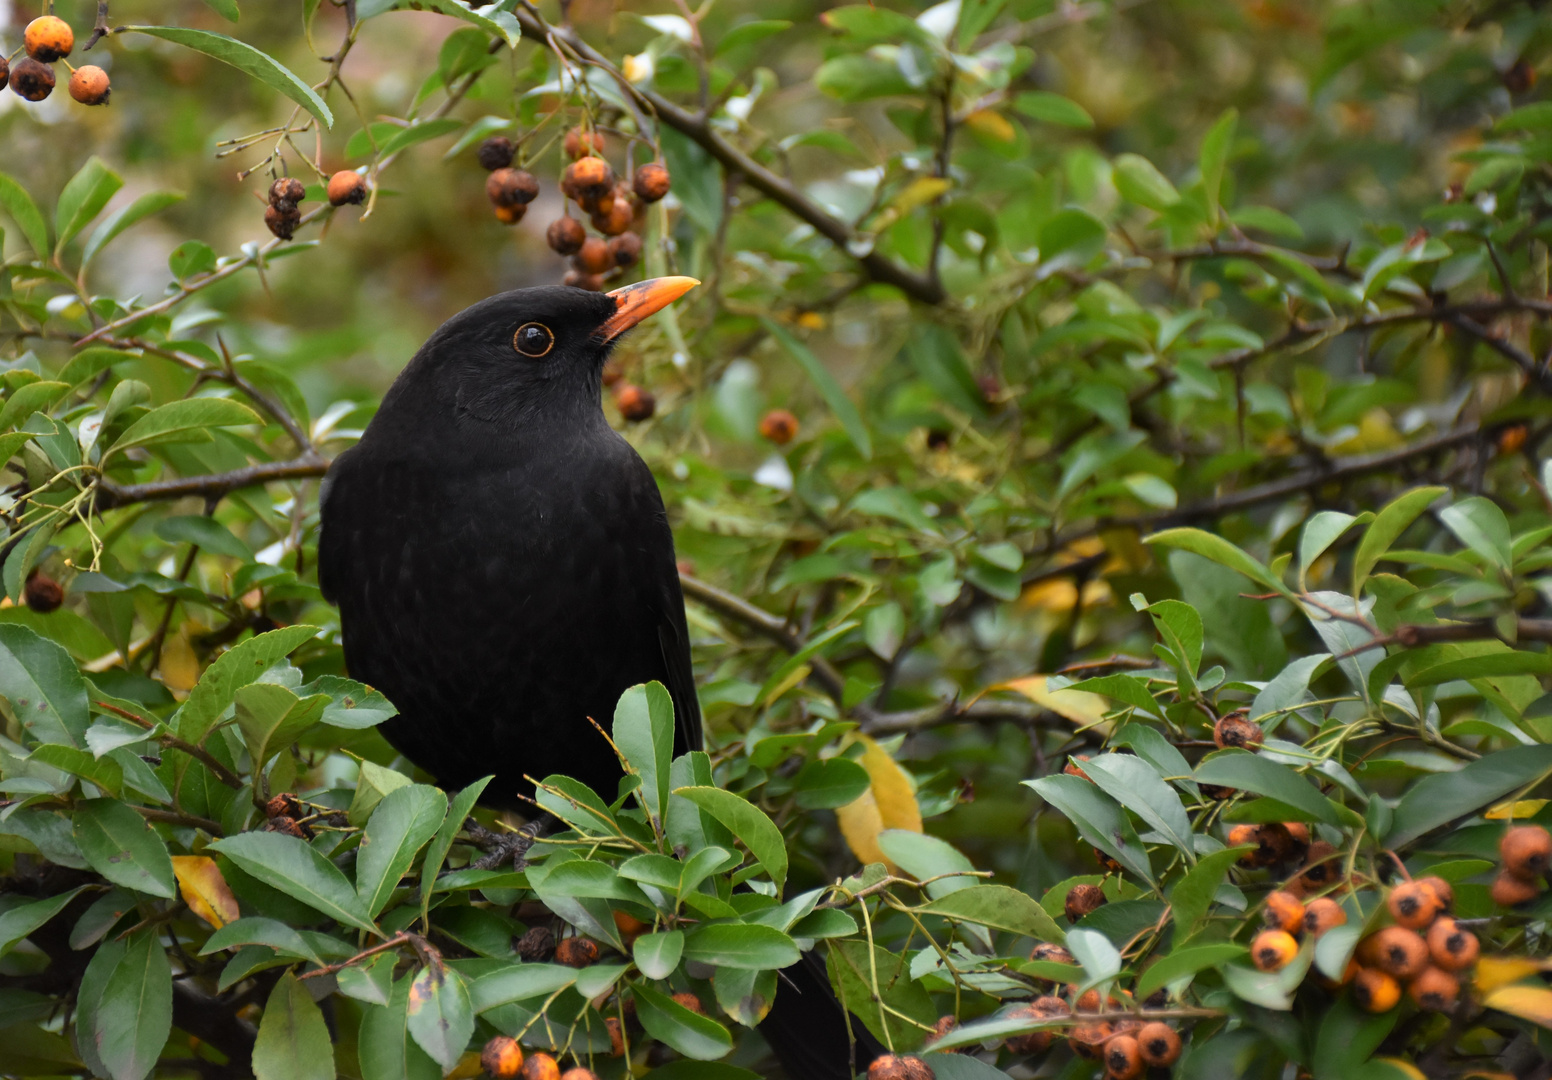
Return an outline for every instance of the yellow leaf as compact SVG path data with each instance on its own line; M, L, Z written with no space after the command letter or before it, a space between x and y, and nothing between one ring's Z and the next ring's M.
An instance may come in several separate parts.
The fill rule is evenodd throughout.
M1061 577L1033 583L1024 589L1020 597L1020 604L1026 607L1061 612L1070 611L1076 602L1078 595L1077 589L1071 578Z
M184 900L196 915L217 929L239 918L238 904L214 860L205 856L172 856L172 863Z
M1383 1063L1411 1080L1428 1080L1425 1074L1412 1063L1398 1057L1378 1057L1370 1060Z
M1517 982L1552 966L1545 961L1539 961L1520 956L1485 956L1478 961L1475 983L1479 993L1488 994L1498 988Z
M466 1052L462 1055L452 1071L447 1076L444 1080L471 1080L484 1074L484 1070L479 1053L471 1050Z
M1001 114L993 110L983 109L971 113L965 117L966 125L982 136L1001 142L1013 142L1016 136L1012 124Z
M1548 804L1548 799L1527 799L1502 803L1489 809L1483 816L1491 820L1523 819L1532 817Z
M189 639L188 632L191 624L185 623L180 630L166 639L159 662L163 682L171 691L187 693L198 680L200 672L199 664Z
M1552 1028L1552 990L1544 986L1520 985L1501 986L1484 996L1483 1003L1486 1007L1527 1020L1546 1028Z
M1016 691L1038 705L1067 719L1083 728L1104 724L1104 715L1109 705L1107 699L1099 695L1070 689L1047 690L1047 675L1034 675L998 684L990 689L1004 689Z
M898 215L903 215L938 198L952 188L952 181L944 178L930 177L920 177L909 184L891 201L890 208Z
M878 844L878 834L886 828L922 832L922 820L913 784L909 776L877 742L865 735L853 735L846 744L859 743L865 748L858 761L869 775L871 787L852 803L837 809L837 815L843 835L852 851L864 865L875 862L885 863L893 874L899 869L885 858Z

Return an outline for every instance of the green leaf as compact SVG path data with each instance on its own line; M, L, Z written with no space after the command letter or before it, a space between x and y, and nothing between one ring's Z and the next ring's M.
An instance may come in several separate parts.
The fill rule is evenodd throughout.
M1350 995L1344 995L1327 1009L1316 1034L1311 1069L1314 1080L1349 1080L1380 1046L1394 1026L1400 1014L1396 1008L1375 1016L1360 1010Z
M1149 209L1161 212L1179 202L1180 197L1173 185L1148 159L1134 153L1122 153L1113 160L1113 175L1116 188L1123 198Z
M769 318L761 316L761 321L766 330L783 349L803 370L831 411L841 423L854 447L866 460L872 457L872 444L867 428L860 414L834 377L817 357L801 342Z
M422 919L428 918L430 899L433 886L458 833L462 828L480 795L493 777L487 776L467 786L453 798L440 827L428 846L422 866L420 887L422 898Z
M1176 883L1169 897L1178 940L1190 931L1207 913L1219 887L1224 881L1230 868L1243 852L1243 848L1229 848L1203 855L1184 877Z
M1462 817L1552 773L1552 745L1541 744L1517 747L1489 754L1453 772L1438 773L1421 778L1402 797L1395 809L1391 828L1384 841L1387 847L1399 849L1428 832L1458 817Z
M241 869L260 881L341 922L375 935L379 933L351 885L340 870L304 841L295 837L273 832L247 832L217 841L209 846L226 856Z
M363 963L348 965L335 974L340 993L372 1005L386 1006L392 1001L392 978L396 957L391 953L384 953L371 958Z
M834 809L853 802L867 791L870 781L866 770L851 760L838 757L826 760L811 761L802 768L794 779L794 796L800 809Z
M1091 129L1095 126L1092 117L1081 105L1067 97L1047 91L1022 92L1015 97L1013 106L1016 111L1037 120L1077 129Z
M395 770L363 760L358 773L356 788L347 815L350 824L354 826L364 826L374 809L387 794L411 783L411 778Z
M379 147L379 156L384 157L420 143L444 136L460 129L463 125L463 121L450 118L445 118L412 124L408 127L395 129L395 134L383 141Z
M973 418L984 417L986 410L983 395L967 364L962 350L953 333L946 326L931 323L918 327L907 339L902 350L924 382L933 388L944 402Z
M1337 511L1320 511L1312 516L1306 523L1300 537L1299 558L1301 581L1306 577L1315 561L1338 539L1354 525L1360 523L1360 517Z
M256 772L262 772L271 758L293 744L299 736L317 724L329 699L323 694L301 699L285 687L272 683L254 683L237 690L234 696L236 723L242 733Z
M301 688L302 692L321 693L331 699L321 718L322 723L346 730L361 730L375 726L396 715L398 711L385 696L361 683L340 676L324 675Z
M1023 782L1070 820L1087 842L1101 849L1151 885L1153 877L1146 850L1119 806L1089 781L1076 776L1058 775Z
M1078 961L1090 981L1097 981L1110 978L1117 974L1122 966L1122 956L1104 934L1092 929L1080 927L1074 929L1067 935L1066 946Z
M687 959L719 967L755 970L781 968L797 962L801 956L796 945L788 935L770 926L755 924L710 924L691 929L684 942L683 955Z
M214 250L202 242L195 240L186 240L169 254L169 268L173 275L180 282L197 275L209 272L215 268L217 259Z
M1451 681L1523 675L1544 675L1552 673L1552 653L1505 650L1455 658L1435 664L1404 677L1403 681L1408 688L1431 686Z
M640 935L633 944L632 953L637 966L646 977L653 979L666 979L677 968L684 950L684 931L675 929L666 931Z
M393 985L391 998L387 1006L369 1006L363 1009L363 1017L357 1046L363 1080L442 1080L444 1070L420 1048L410 1035L407 1026L407 1010L411 979L404 976Z
M631 984L638 1016L647 1034L689 1058L713 1060L723 1057L732 1049L733 1040L725 1027L709 1017L697 1013L674 1001L670 997L643 983Z
M675 718L672 700L667 690L660 682L654 681L631 687L619 697L612 725L612 735L629 771L641 777L641 786L638 790L650 814L660 823L669 797Z
M364 832L356 863L356 890L367 915L374 918L382 911L400 880L410 868L419 849L436 834L448 812L447 797L437 788L420 784L410 784L388 793L374 810Z
M93 256L115 240L120 233L167 208L183 201L183 191L149 191L134 202L113 211L87 238L87 246L81 254L82 265L92 261Z
M44 899L18 905L0 912L0 957L6 953L19 942L40 928L61 911L85 886L81 887Z
M122 796L124 775L122 766L114 759L107 757L97 758L92 752L61 744L45 744L29 755L29 761L66 771L97 786L104 794L116 797Z
M474 1031L475 1019L467 987L459 973L447 968L436 958L415 977L410 987L406 1013L407 1028L419 1047L448 1071L454 1067L463 1053Z
M0 430L6 430L24 422L31 414L47 411L69 391L69 384L64 382L44 381L31 383L16 390L6 399L4 407L0 411Z
M236 0L203 0L206 4L227 20L234 23L238 22L240 18L240 12Z
M223 398L193 398L171 402L158 407L138 419L126 429L104 455L104 460L133 447L159 445L170 443L209 440L208 428L262 424L262 418L250 408L234 400Z
M95 1049L113 1080L142 1080L153 1071L170 1034L172 1015L172 972L156 928L144 929L129 938L125 952L106 981L96 1012Z
M1505 513L1495 502L1485 497L1475 496L1460 500L1439 512L1439 519L1472 551L1490 565L1506 572L1510 569L1513 560L1511 530Z
M1232 787L1273 798L1306 815L1310 819L1334 825L1344 824L1338 807L1298 774L1286 766L1242 749L1228 749L1211 754L1199 764L1193 775L1197 783Z
M300 933L280 920L266 917L248 916L227 924L211 934L198 953L202 956L226 949L233 949L256 944L268 946L278 951L310 960L321 965L324 961Z
M1190 822L1179 796L1152 766L1136 755L1106 754L1094 758L1084 764L1083 769L1097 785L1113 798L1168 838L1185 856L1188 862L1194 862L1195 856Z
M221 655L205 670L171 724L182 739L199 744L234 699L237 689L254 682L267 670L317 633L319 628L309 625L297 625L260 634L240 643Z
M928 1027L937 1019L937 1010L921 983L912 979L907 958L861 940L840 940L828 943L827 968L831 983L843 1003L877 1038L890 1044L898 1051L912 1050L922 1044L925 1032L894 1013L899 1013Z
M766 814L739 795L721 788L699 786L674 789L674 794L687 799L709 814L741 840L779 888L785 883L788 867L788 855L782 833Z
M926 886L929 897L934 899L978 885L977 879L969 875L975 868L968 858L944 840L926 834L904 829L884 829L878 835L878 843L885 856L903 870L919 880L939 878ZM966 876L942 877L949 874Z
M1023 892L1004 885L984 884L961 889L931 901L917 910L922 914L932 914L974 923L993 929L1003 930L1044 942L1062 942L1065 936L1062 930L1035 900Z
M206 552L247 560L251 560L253 556L251 549L225 526L211 518L201 515L183 515L164 519L156 523L154 530L159 537L171 543L188 543L197 545Z
M166 844L141 815L124 803L107 797L79 802L72 817L74 839L92 868L113 883L151 895L169 899L175 896L175 876Z
M56 255L101 212L112 197L122 186L122 178L93 155L66 184L61 191L56 210Z
M775 19L771 20L756 20L736 26L723 35L714 48L713 56L719 57L740 47L754 44L790 28L793 24L790 20Z
M1263 565L1239 548L1215 534L1192 528L1176 528L1159 532L1144 538L1144 542L1187 550L1233 569L1261 585L1280 594L1290 601L1294 599L1292 592Z
M43 217L36 204L27 192L15 179L0 171L0 206L12 219L20 229L36 255L41 258L49 255L48 231Z
M1144 998L1174 981L1207 969L1220 967L1247 954L1246 946L1230 943L1197 946L1178 949L1154 963L1140 977L1134 992L1139 998Z
M1144 680L1125 674L1113 674L1089 679L1072 684L1069 689L1084 691L1103 695L1141 710L1145 715L1159 716L1160 708Z
M1199 169L1209 216L1208 225L1216 231L1219 219L1222 180L1237 125L1238 114L1236 109L1230 108L1225 111L1204 136L1199 156Z
M333 117L329 108L311 87L267 54L241 41L214 32L180 27L150 26L124 26L116 29L115 33L137 33L162 39L203 53L239 69L303 107L327 127L332 127Z
M1379 560L1419 515L1449 489L1442 487L1420 487L1404 493L1393 499L1380 510L1360 541L1353 560L1353 596L1359 596L1364 583Z
M556 964L536 963L525 963L502 968L475 978L468 987L472 1007L477 1014L505 1004L546 998L557 991L574 984L578 974L576 969Z
M83 746L90 721L87 697L87 684L67 651L62 646L19 624L0 624L0 695L8 700L20 726L30 737L41 742Z
M306 986L288 971L274 987L266 1002L253 1050L252 1063L255 1080L334 1080L336 1075L332 1045L328 1028L322 1013Z

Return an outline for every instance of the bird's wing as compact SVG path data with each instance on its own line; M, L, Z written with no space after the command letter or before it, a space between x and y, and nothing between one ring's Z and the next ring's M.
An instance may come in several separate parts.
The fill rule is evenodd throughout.
M704 745L702 725L694 683L687 629L682 613L677 621L670 618L659 623L658 634L666 672L666 685L673 702L679 739L683 741L685 751L702 750Z

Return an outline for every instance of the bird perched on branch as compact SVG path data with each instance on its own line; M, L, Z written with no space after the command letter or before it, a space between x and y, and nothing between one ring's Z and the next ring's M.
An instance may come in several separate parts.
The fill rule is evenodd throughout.
M396 380L359 442L334 461L322 496L319 577L325 596L339 607L349 674L381 690L399 710L380 730L406 756L452 789L494 773L483 797L492 806L514 808L533 788L525 778L560 773L579 779L612 802L623 771L613 749L588 723L609 718L622 691L656 679L669 689L677 720L674 754L701 748L703 739L672 536L655 478L633 448L609 426L601 409L601 369L618 337L698 284L691 278L667 276L602 294L569 288L534 288L496 295L456 315L434 333ZM819 963L809 954L786 971L762 1032L793 1080L844 1080L881 1050L854 1019L851 1026L863 1039L854 1062L844 1014Z

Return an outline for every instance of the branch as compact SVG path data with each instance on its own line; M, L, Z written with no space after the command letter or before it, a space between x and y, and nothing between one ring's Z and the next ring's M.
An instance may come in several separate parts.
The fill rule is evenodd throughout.
M97 512L145 501L175 499L196 495L209 499L218 499L234 490L281 480L322 477L327 471L331 462L310 451L288 461L255 464L227 472L176 478L122 486L103 477L97 480L98 495L96 505Z
M623 95L634 96L654 112L659 120L695 142L729 171L742 174L748 184L809 225L858 262L872 280L897 288L909 297L931 306L947 302L946 290L928 274L911 269L878 252L846 222L834 216L809 199L788 180L764 167L711 126L708 115L690 112L653 91L633 85L607 59L582 40L571 28L549 24L528 0L522 0L513 12L527 38L542 43L551 37L564 42L583 61L602 70L617 82ZM864 242L868 248L862 255L855 252Z
M241 780L203 748L190 743L165 730L158 738L161 745L165 748L178 750L189 755L204 764L224 785L239 791L245 786ZM128 720L148 730L155 730L157 723L106 702L93 701L92 705Z
M805 644L801 636L789 628L786 621L772 615L734 595L688 574L680 573L680 582L685 595L713 610L758 632L790 653L801 651ZM823 656L811 657L812 677L839 706L843 698L844 678Z
M1336 657L1342 659L1364 652L1393 645L1412 648L1438 643L1478 640L1495 640L1511 645L1519 641L1532 641L1552 644L1552 620L1520 618L1517 622L1515 637L1511 641L1500 633L1491 620L1478 620L1427 625L1402 625L1389 635L1373 637L1370 641Z

